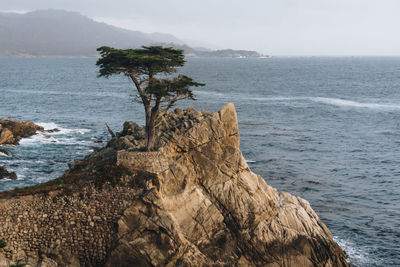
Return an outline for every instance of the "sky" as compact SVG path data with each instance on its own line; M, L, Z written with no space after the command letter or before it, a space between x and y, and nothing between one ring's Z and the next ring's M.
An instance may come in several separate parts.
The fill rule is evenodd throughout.
M332 56L355 55L400 55L400 0L236 0L111 0L1 0L1 11L14 11L23 12L41 9L62 9L79 12L96 20L131 30L170 33L192 45L205 46L216 49L227 48L253 50L269 55L305 56L322 55Z

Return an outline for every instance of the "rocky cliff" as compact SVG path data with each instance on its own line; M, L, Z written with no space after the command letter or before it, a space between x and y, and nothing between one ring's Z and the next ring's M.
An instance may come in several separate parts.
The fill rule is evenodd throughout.
M123 131L110 141L107 147L98 150L83 160L75 161L65 175L49 183L30 188L1 193L0 208L0 239L6 245L0 247L0 266L7 266L12 263L28 263L32 266L110 266L349 266L344 252L334 241L331 234L312 209L306 200L278 191L266 184L263 178L251 172L239 149L240 141L236 113L233 105L229 104L217 113L197 112L192 109L175 111L166 115L159 125L157 152L141 152L143 144L143 130L133 123L125 123Z

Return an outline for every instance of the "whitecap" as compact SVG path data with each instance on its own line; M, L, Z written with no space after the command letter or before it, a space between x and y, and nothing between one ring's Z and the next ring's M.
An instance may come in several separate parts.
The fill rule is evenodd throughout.
M39 132L39 133L30 137L21 139L19 143L20 143L21 146L28 146L44 144L59 143L61 142L56 138L52 136L45 134Z
M8 178L2 178L1 180L0 178L0 183L3 182L16 181ZM17 176L18 176L18 175L17 174Z
M55 123L51 122L37 122L36 124L43 127L45 131L56 129L60 130L52 133L46 133L44 134L53 135L72 134L76 134L83 135L91 131L91 129L81 128L67 128L61 127Z
M347 107L369 108L372 109L400 109L400 105L390 104L369 103L356 102L356 101L341 99L336 98L316 97L310 97L309 99L315 102L338 106Z
M43 122L40 122L36 123L36 124L44 128L44 130L51 130L59 127L58 125L52 122L47 122L49 123Z
M268 97L262 96L250 97L244 94L240 94L235 97L245 100L257 101L272 102L279 102L302 101L309 101L326 104L343 107L349 107L364 108L386 110L400 110L400 104L392 103L387 104L379 103L358 102L356 101L337 98L321 97L299 96L272 96ZM201 91L201 94L207 94L217 96L226 96L222 94L215 92L205 92Z
M25 177L27 177L23 174L19 174L21 173L16 172L17 176L17 180L16 178L17 182L19 180L25 180Z
M246 162L249 163L256 163L258 161L252 160L247 159Z

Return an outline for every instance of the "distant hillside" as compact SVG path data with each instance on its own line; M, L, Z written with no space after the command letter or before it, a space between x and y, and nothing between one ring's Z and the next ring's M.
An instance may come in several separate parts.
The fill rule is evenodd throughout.
M185 43L171 34L157 33L145 33L138 31L127 30L109 25L104 23L97 22L90 18L82 15L76 12L72 12L61 10L53 10L41 10L30 12L25 14L7 13L0 12L0 57L61 56L69 56L73 57L86 56L97 56L96 48L104 45L119 48L132 48L144 45L161 44L176 47L184 50L187 56L200 57L260 57L261 55L255 51L233 50L232 49L212 51L205 48L192 48L184 44Z
M184 50L186 57L214 57L237 58L262 58L269 57L258 52L249 50L237 50L229 49L213 50L202 47L191 47L187 45L182 45L171 43L156 43L156 45L160 45L174 47L174 48Z
M78 13L59 10L41 10L24 14L4 13L0 13L0 56L25 56L93 56L97 55L96 48L100 46L105 45L121 48L136 47L143 45L149 45L156 42L171 42L182 44L184 43L172 35L167 34L155 33L149 34L137 31L132 31L119 28L95 21Z

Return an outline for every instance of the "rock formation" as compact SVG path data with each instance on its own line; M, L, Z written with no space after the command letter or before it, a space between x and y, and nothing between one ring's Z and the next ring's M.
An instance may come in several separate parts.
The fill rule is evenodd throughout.
M0 148L0 156L9 157L11 157L12 156L10 152L5 149Z
M197 112L193 109L179 110L165 115L158 127L157 152L141 152L144 143L143 130L134 123L125 123L124 130L111 140L106 148L98 149L83 160L76 160L62 177L48 183L31 188L0 193L0 237L7 245L0 249L0 267L13 263L26 262L33 266L90 266L348 266L345 253L334 241L330 232L311 208L307 201L272 188L258 175L251 172L239 149L239 134L236 113L233 105L229 104L217 113Z
M15 172L8 172L8 171L5 166L0 166L0 180L6 178L14 180L18 179L17 178L17 176Z
M44 131L43 127L37 125L29 121L23 122L16 121L7 119L0 119L0 145L18 145L21 138L28 137L34 135L38 131Z

